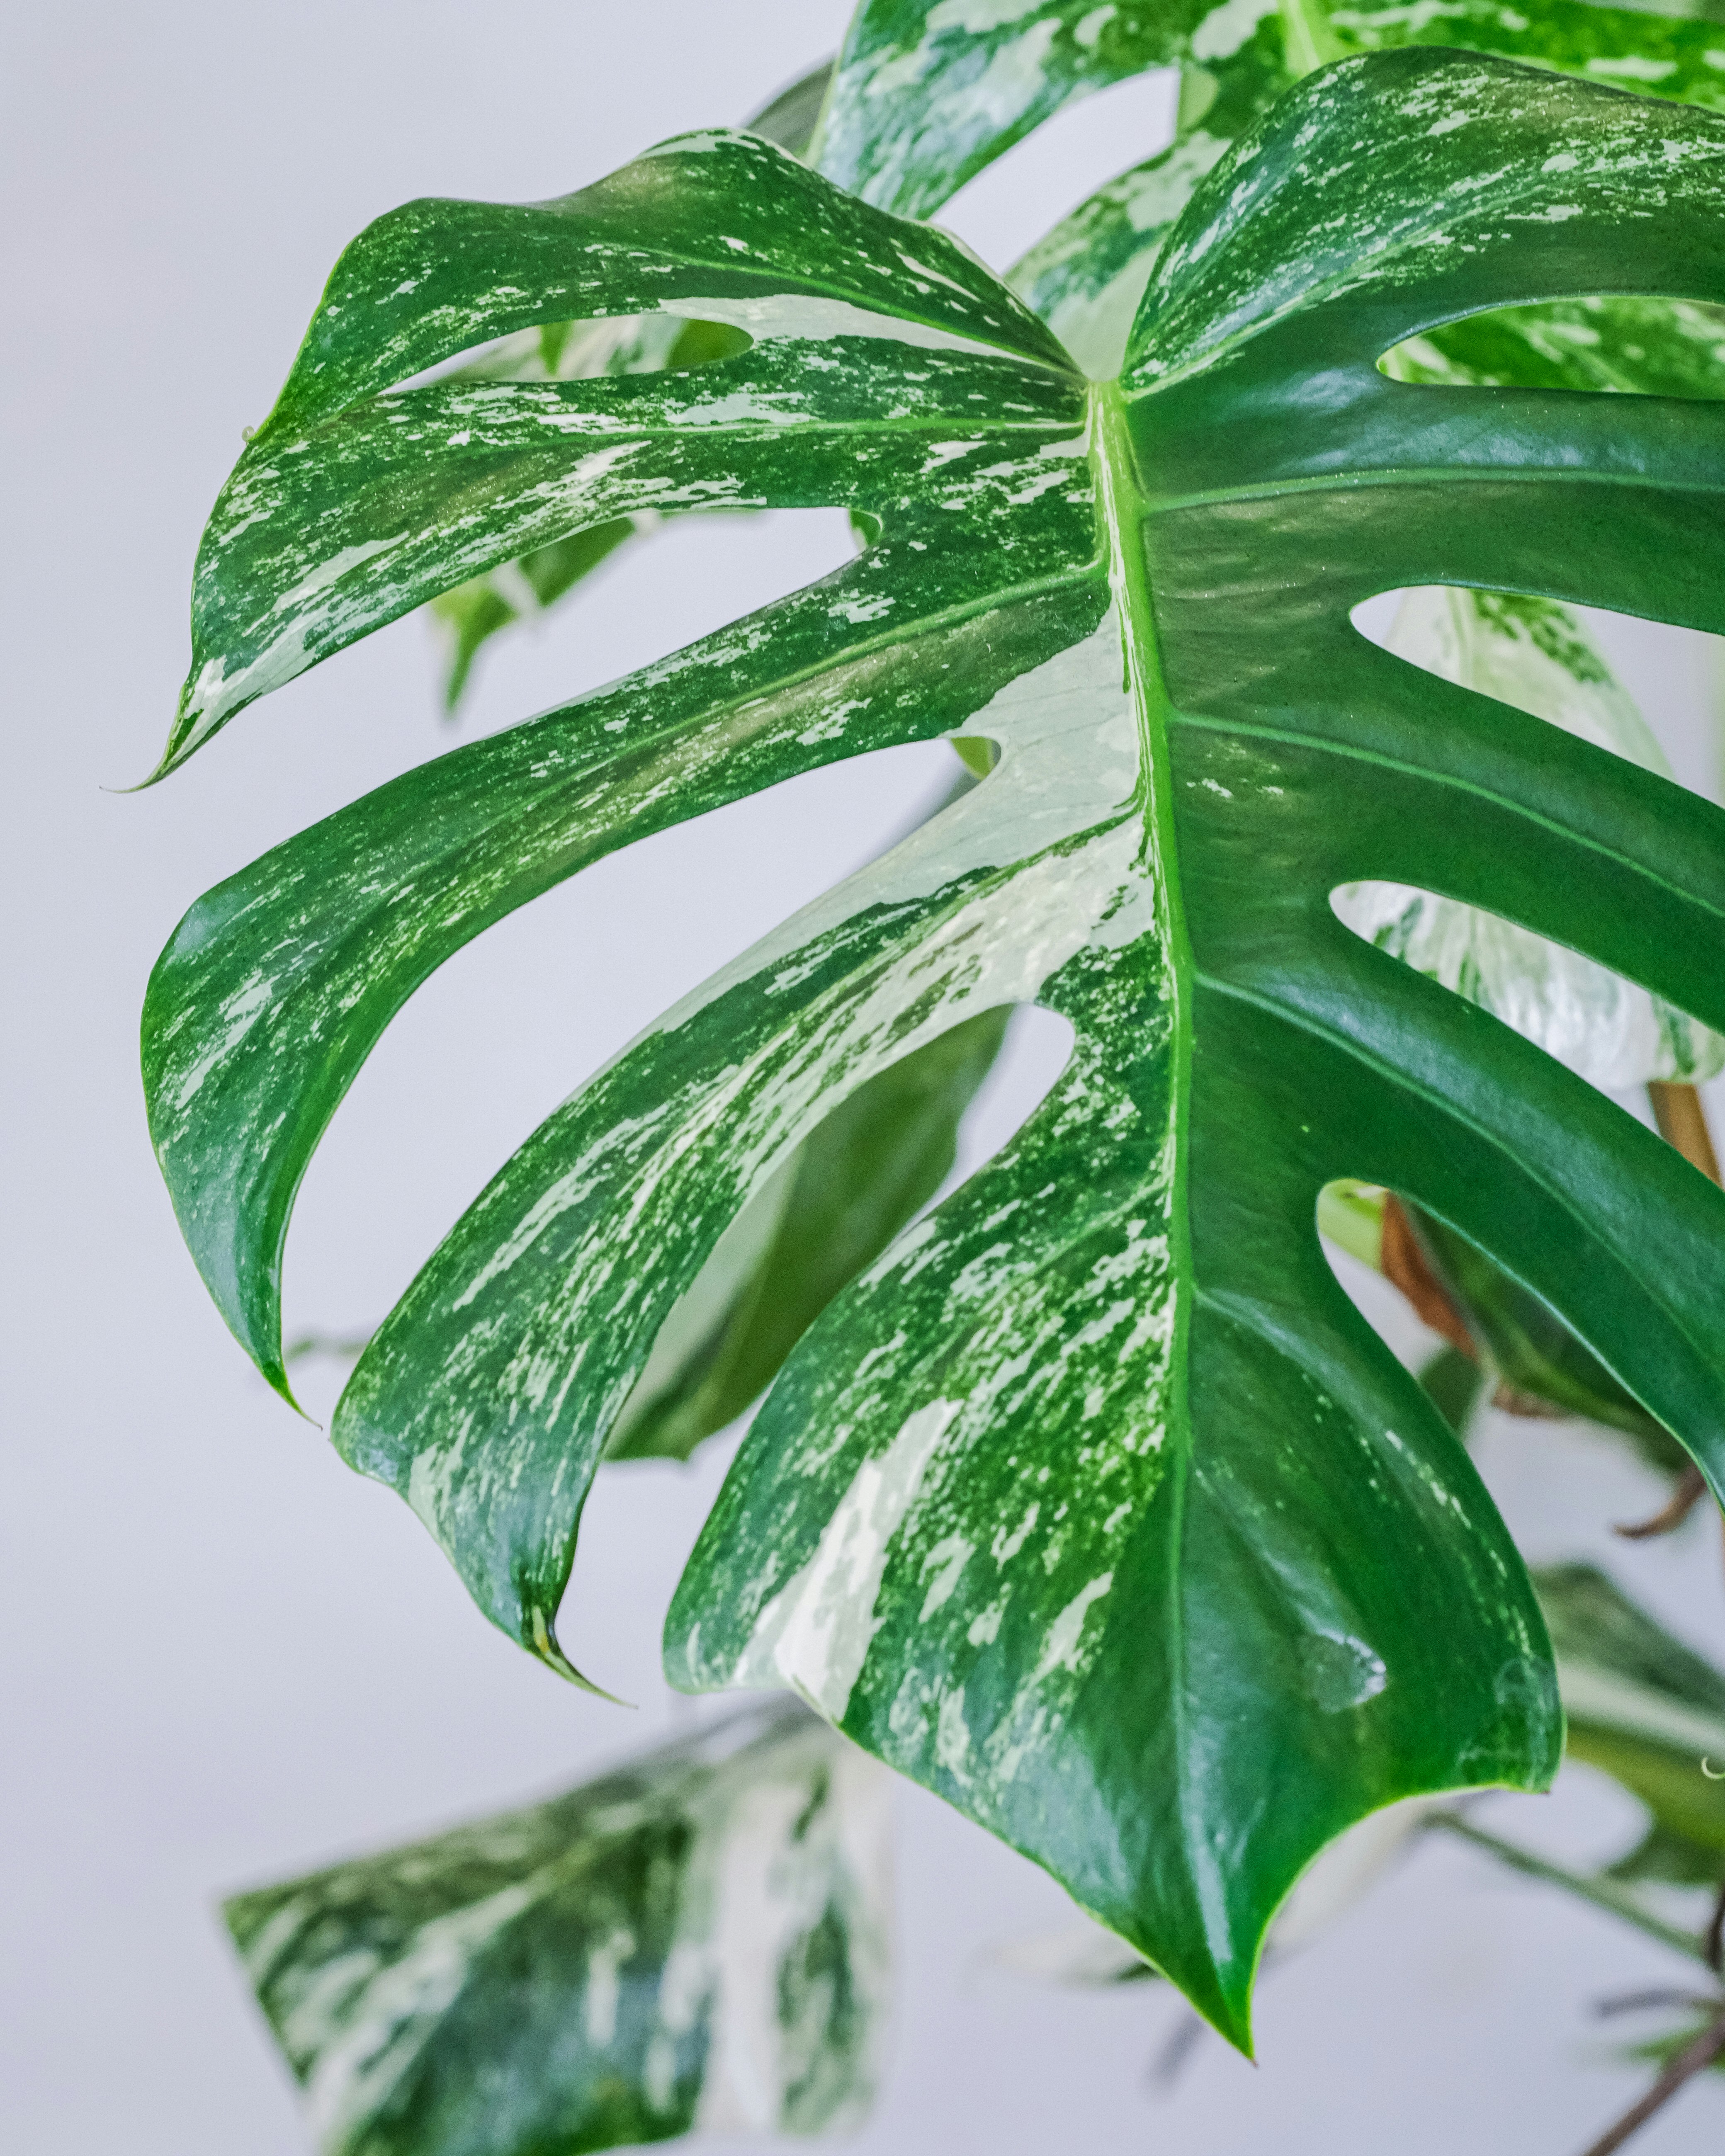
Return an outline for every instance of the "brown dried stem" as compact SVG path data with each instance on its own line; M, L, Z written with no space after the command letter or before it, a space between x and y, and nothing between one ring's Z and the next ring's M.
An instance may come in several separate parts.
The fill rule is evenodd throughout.
M1584 2152L1584 2156L1610 2156L1692 2079L1725 2055L1725 2009L1722 2009L1686 2047L1675 2056L1646 2092Z
M1404 1204L1393 1193L1386 1195L1383 1206L1379 1267L1385 1278L1403 1294L1421 1321L1471 1359L1478 1360L1477 1349L1463 1315L1428 1260Z
M1639 1540L1666 1535L1681 1525L1707 1492L1707 1484L1699 1467L1691 1463L1679 1478L1666 1506L1642 1522L1615 1525L1613 1532L1623 1539Z
M1692 1164L1717 1184L1722 1180L1702 1102L1695 1086L1654 1081L1649 1083L1647 1089L1655 1121L1661 1136Z

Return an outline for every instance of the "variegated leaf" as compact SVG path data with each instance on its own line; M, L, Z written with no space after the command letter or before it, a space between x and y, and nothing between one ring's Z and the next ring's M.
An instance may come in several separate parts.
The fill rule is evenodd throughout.
M1646 1808L1650 1824L1638 1845L1609 1869L1613 1879L1714 1886L1725 1876L1725 1674L1681 1643L1590 1564L1546 1567L1533 1575L1554 1645L1567 1721L1567 1753L1616 1780ZM1433 1817L1430 1804L1411 1804L1373 1815L1330 1846L1305 1875L1271 1928L1266 1958L1288 1953L1317 1937L1378 1882L1387 1867ZM1000 1958L1021 1974L1045 1981L1091 1987L1137 1980L1155 1973L1123 1943L1091 1925L1014 1943Z
M1270 1916L1323 1843L1399 1795L1549 1775L1560 1730L1538 1609L1509 1540L1454 1436L1336 1286L1313 1229L1318 1190L1344 1174L1402 1189L1491 1251L1725 1484L1725 1195L1552 1058L1343 927L1328 894L1366 879L1435 891L1563 941L1709 1023L1724 1021L1725 815L1653 773L1373 647L1350 624L1371 593L1431 583L1511 588L1725 627L1725 415L1707 403L1409 384L1383 371L1384 352L1463 314L1645 279L1703 302L1724 298L1725 122L1487 61L1411 53L1347 64L1307 82L1204 183L1161 259L1118 382L1087 382L1031 313L940 234L875 212L748 137L685 137L582 196L523 211L423 203L355 243L279 405L219 505L199 575L198 653L171 757L184 756L253 694L440 587L585 523L693 499L850 505L880 535L841 573L617 686L429 765L279 850L194 908L157 968L146 1025L153 1127L187 1235L235 1331L279 1378L279 1254L296 1181L335 1103L403 996L490 920L627 839L838 757L946 733L997 745L985 783L671 1011L545 1123L460 1221L362 1358L336 1422L346 1455L409 1498L492 1619L567 1672L553 1626L590 1476L670 1317L741 1210L842 1102L962 1023L1034 998L1073 1027L1069 1066L1012 1145L826 1308L757 1417L677 1596L667 1653L679 1682L792 1685L859 1740L1043 1862L1239 2041ZM746 327L748 352L683 377L413 387L408 378L482 336L568 314L664 310Z
M886 1775L793 1702L757 1704L557 1799L233 1899L224 1913L266 2017L303 2092L321 2156L540 2156L541 2151L635 2146L699 2130L812 2134L853 2127L871 2098L886 2015L889 1928Z
M1595 81L1725 110L1718 32L1703 12L1596 6L1584 0L1447 0L1440 7L1389 0L1342 7L1321 0L863 0L846 38L813 155L822 170L885 208L928 216L961 185L1063 106L1147 69L1177 65L1183 71L1176 141L1101 187L1031 251L1010 279L1091 374L1111 375L1156 254L1196 184L1286 88L1316 67L1350 54L1425 44L1479 51L1574 72ZM1641 303L1639 322L1606 319L1604 366L1635 387L1663 386L1639 377L1646 326L1658 342L1688 343L1684 327L1662 328L1660 302ZM1532 346L1542 343L1543 308L1497 332L1496 346ZM1692 361L1717 378L1719 363L1698 352Z
M685 367L732 356L744 341L723 326L652 316L596 322L554 322L518 331L475 357L459 371L466 378L530 380L583 377ZM555 605L653 517L649 515L600 524L534 551L517 562L487 572L434 598L430 608L450 640L444 702L453 711L463 694L475 657L485 641L513 623ZM749 131L799 156L805 151L830 80L831 63L824 63L782 91L746 122Z

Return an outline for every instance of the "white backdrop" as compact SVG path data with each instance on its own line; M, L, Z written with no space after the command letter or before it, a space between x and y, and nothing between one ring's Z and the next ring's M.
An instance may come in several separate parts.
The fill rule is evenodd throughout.
M265 411L337 249L372 216L418 192L531 199L584 184L669 132L737 116L835 44L840 0L639 0L625 9L564 0L303 0L295 7L94 3L17 15L5 29L5 627L8 689L6 1466L0 1561L6 1771L0 1781L0 2114L8 2145L72 2156L282 2156L305 2146L288 2083L253 2015L213 1912L218 1894L565 1784L699 1711L670 1700L655 1667L660 1617L728 1452L608 1473L592 1505L563 1633L583 1667L640 1704L631 1714L563 1689L482 1623L417 1522L270 1397L226 1337L184 1254L149 1152L136 1071L136 1018L150 963L187 903L268 845L447 743L425 624L403 622L252 711L169 785L121 793L154 760L186 658L185 598L197 533L247 424ZM993 1948L1063 1920L1058 1890L930 1799L901 1799L901 1998L887 2084L860 2149L934 2151L1451 2152L1459 2140L1563 2156L1635 2087L1582 2018L1589 1997L1671 1973L1657 1952L1450 1847L1421 1852L1367 1906L1265 1988L1256 2071L1207 2040L1169 2095L1146 2081L1178 2010L1158 1987L1099 1996L1037 1991L990 1965ZM818 774L609 862L485 937L416 998L344 1106L306 1187L289 1260L290 1329L368 1327L502 1158L575 1082L677 994L880 844L945 781L937 745ZM503 723L627 670L824 571L846 550L842 520L829 513L683 526L613 570L555 624L486 660L462 733ZM1507 1424L1488 1438L1486 1467L1536 1558L1595 1553L1702 1645L1725 1656L1717 1537L1698 1528L1676 1553L1611 1546L1600 1523L1650 1507L1658 1493L1602 1444ZM968 192L951 221L999 264L1094 181L1151 146L1166 90L1150 85L1085 106ZM1617 644L1691 783L1711 784L1699 643L1625 629ZM1512 1830L1590 1857L1629 1840L1629 1808L1580 1774L1553 1803L1504 1800ZM1000 1140L1050 1077L1051 1031L1029 1025L967 1138L973 1161ZM1717 2146L1725 2101L1697 2091L1640 2143L1653 2156Z

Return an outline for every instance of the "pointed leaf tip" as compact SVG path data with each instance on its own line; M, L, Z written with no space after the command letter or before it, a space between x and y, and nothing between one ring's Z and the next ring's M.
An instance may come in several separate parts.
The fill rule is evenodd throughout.
M528 1619L526 1635L520 1642L549 1669L579 1689L622 1708L634 1712L636 1704L612 1693L586 1676L570 1661L562 1650L552 1624L539 1607L530 1605L526 1614Z

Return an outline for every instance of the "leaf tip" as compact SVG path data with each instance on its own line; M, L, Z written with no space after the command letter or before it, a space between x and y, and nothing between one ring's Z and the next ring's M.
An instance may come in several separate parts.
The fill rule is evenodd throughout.
M557 1640L552 1623L543 1609L530 1604L526 1610L528 1625L521 1644L548 1668L578 1688L611 1704L633 1710L634 1704L608 1691L580 1672L564 1654Z

